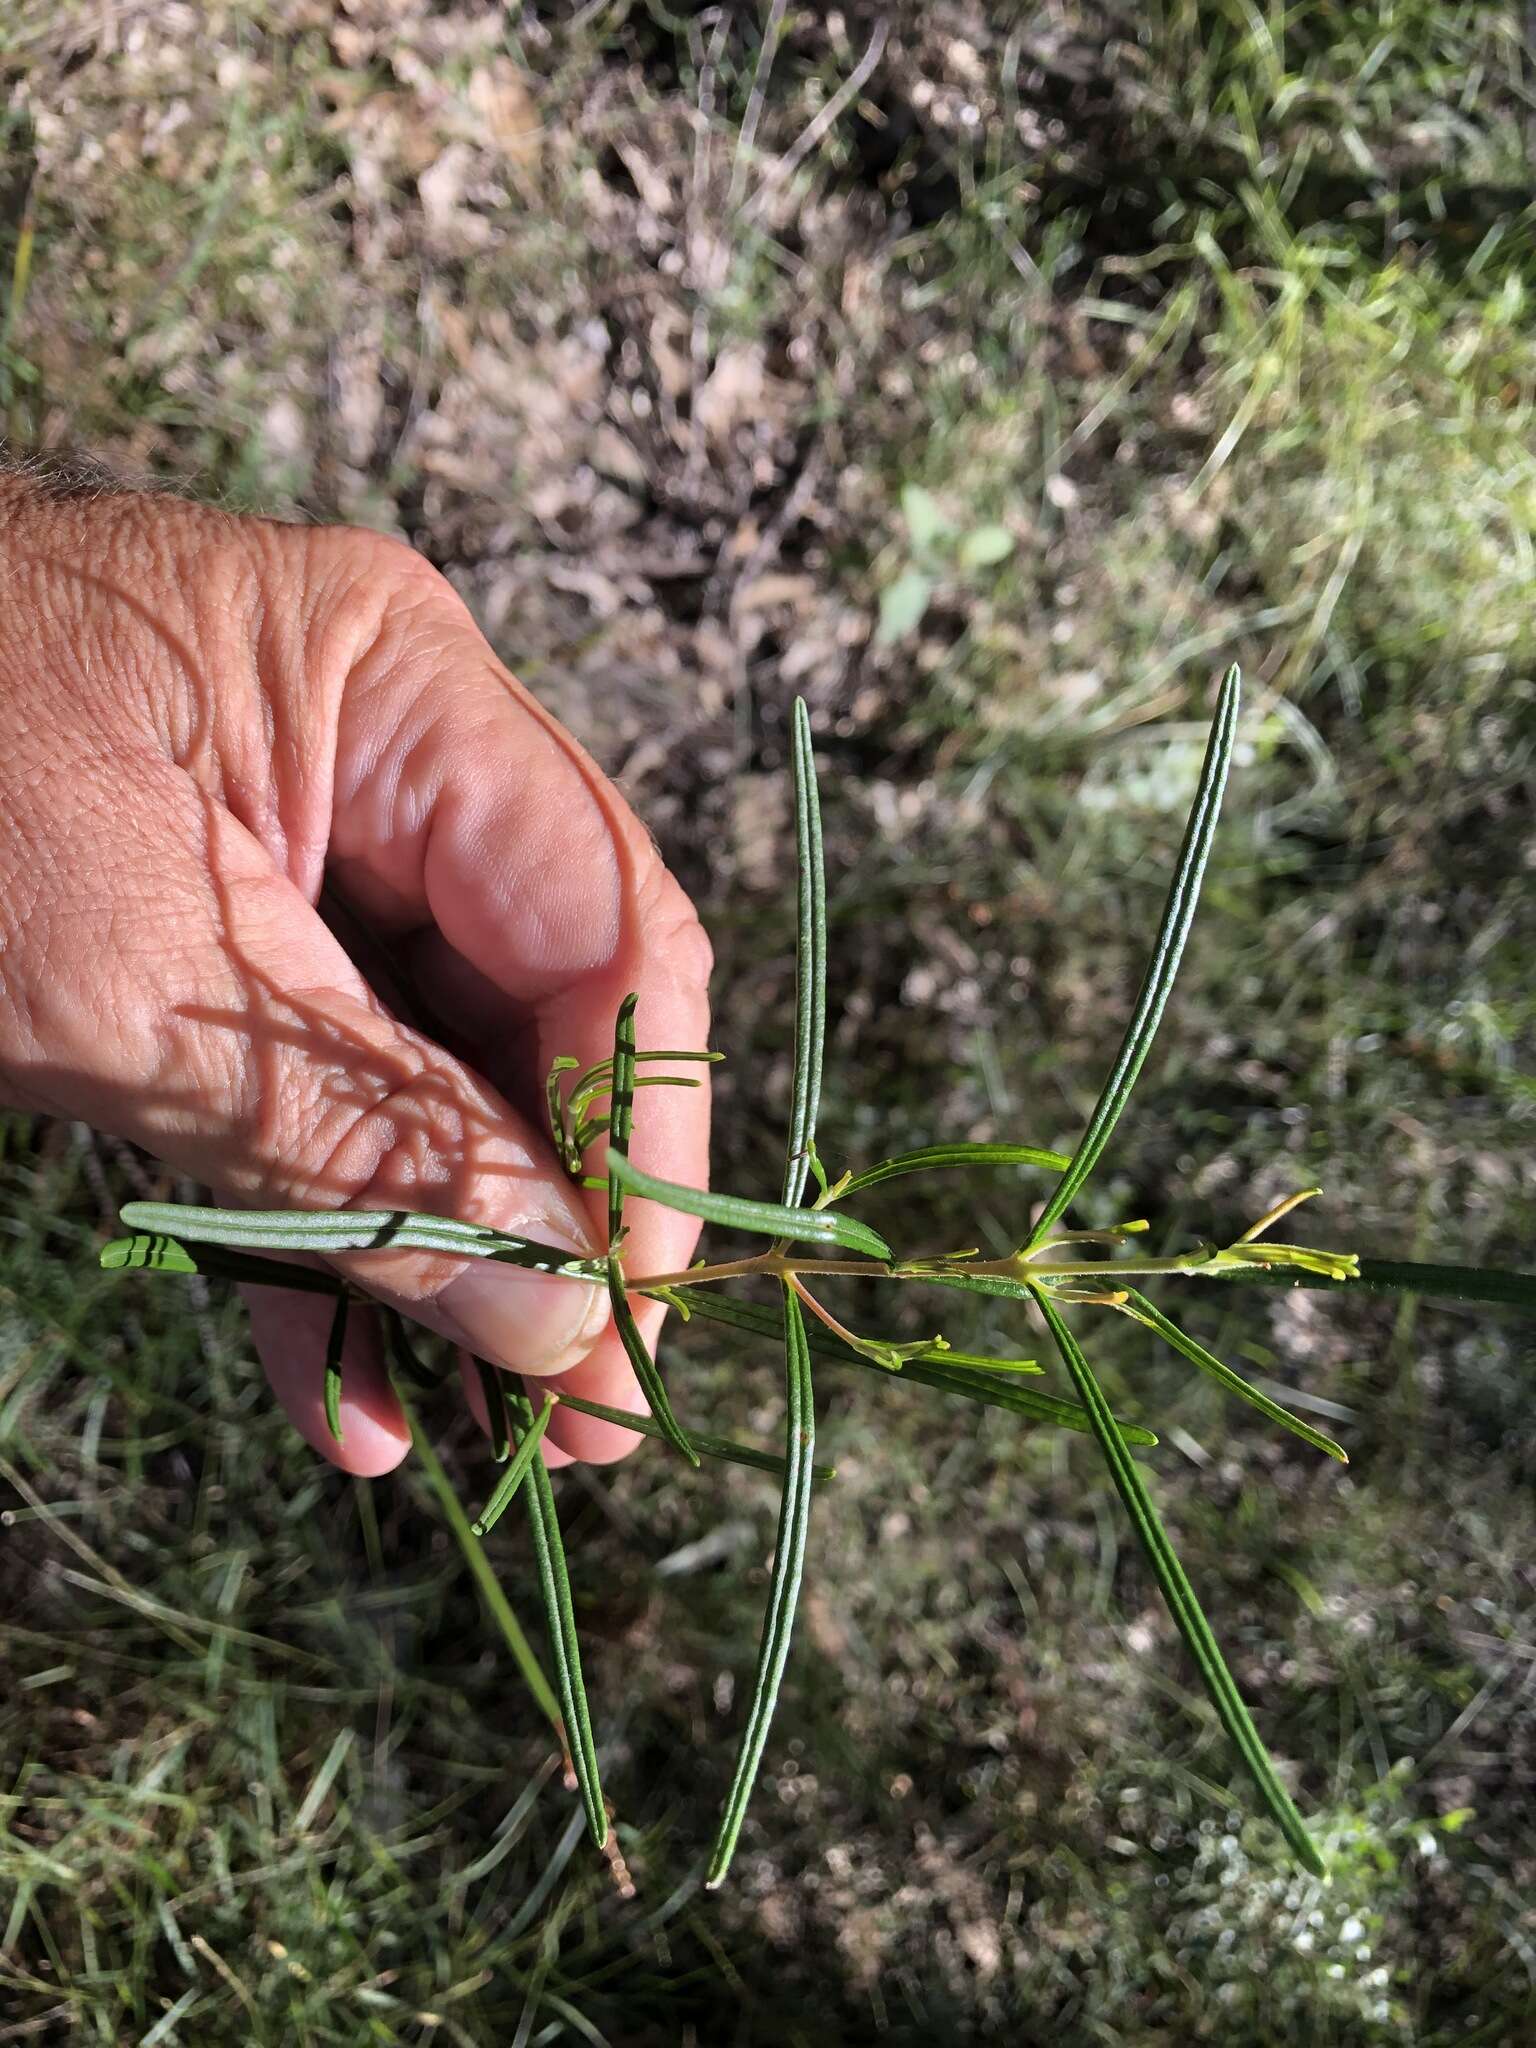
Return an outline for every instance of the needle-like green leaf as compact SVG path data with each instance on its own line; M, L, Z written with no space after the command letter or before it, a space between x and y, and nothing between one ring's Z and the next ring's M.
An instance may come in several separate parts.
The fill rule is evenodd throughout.
M1075 1403L1019 1386L1011 1378L989 1370L971 1369L952 1360L948 1363L908 1361L903 1366L898 1380L961 1396L982 1405L1038 1422L1086 1434L1092 1431L1087 1411ZM679 1286L669 1291L694 1315L753 1336L772 1337L779 1335L779 1320L772 1309L706 1288ZM893 1377L882 1367L853 1350L819 1323L806 1325L812 1356L844 1365L857 1365L888 1381ZM1125 1442L1142 1447L1154 1446L1158 1440L1153 1431L1124 1422L1117 1423Z
M1165 1316L1149 1299L1134 1290L1126 1290L1126 1298L1119 1311L1150 1329L1228 1391L1247 1402L1272 1421L1284 1427L1320 1451L1346 1465L1349 1461L1346 1452L1334 1441L1255 1388Z
M1066 1154L1021 1144L966 1141L928 1146L891 1157L849 1177L838 1190L837 1200L892 1179L917 1172L947 1169L970 1169L1012 1166L1028 1166L1061 1171L1071 1163Z
M124 1205L120 1217L130 1230L168 1236L183 1243L214 1244L235 1248L331 1254L386 1249L422 1250L457 1257L481 1257L597 1284L607 1279L604 1260L573 1258L569 1251L474 1223L429 1214L400 1211L249 1211L176 1204L137 1202Z
M1221 1722L1248 1769L1264 1803L1299 1861L1315 1875L1325 1874L1322 1856L1278 1775L1168 1537L1136 1464L1129 1454L1092 1369L1048 1293L1036 1293L1040 1308L1090 1419L1111 1474L1174 1619L1191 1652L1203 1684Z
M783 1286L782 1327L786 1382L785 1473L769 1598L751 1704L735 1773L722 1814L706 1880L710 1889L721 1885L728 1871L759 1770L785 1667L798 1599L809 1524L815 1425L811 1356L800 1300L786 1280ZM793 715L793 753L797 846L798 904L792 1105L777 1239L806 1239L801 1204L815 1161L815 1132L821 1087L826 1015L826 920L824 866L817 785L808 708L797 698ZM860 1224L853 1247L881 1259L890 1256L884 1243Z
M821 1246L837 1246L883 1262L892 1258L890 1247L869 1226L835 1212L789 1207L720 1194L666 1181L645 1173L610 1149L607 1162L610 1177L616 1177L628 1191L724 1227Z
M1536 1275L1515 1270L1391 1261L1360 1257L1357 1275L1345 1281L1294 1269L1265 1270L1257 1268L1222 1273L1222 1281L1259 1283L1274 1286L1377 1291L1387 1293L1413 1293L1432 1299L1513 1307L1528 1314L1536 1314Z
M1091 1421L1085 1409L1076 1403L1021 1386L994 1373L928 1363L908 1363L899 1376L941 1393L956 1395L1017 1415L1024 1419L1064 1428L1082 1434L1091 1433ZM1149 1448L1159 1441L1154 1433L1144 1427L1116 1420L1124 1443Z
M340 1410L343 1358L349 1315L349 1296L344 1290L337 1297L328 1336L324 1367L323 1397L325 1418L330 1435L339 1445L342 1441Z
M809 1174L821 1089L826 1010L826 895L819 800L809 713L804 699L796 698L792 718L792 748L795 803L798 898L796 970L796 1012L792 1101L782 1202L791 1209L801 1203Z
M663 1381L630 1307L618 1245L622 1234L625 1188L617 1173L610 1173L607 1204L610 1247L606 1267L609 1297L616 1328L646 1400L667 1441L697 1468L701 1460L673 1412ZM617 1015L611 1072L610 1159L625 1159L632 1131L635 1078L635 1013L638 997L630 993L620 1005Z
M971 1369L985 1372L1015 1375L1035 1375L1043 1373L1044 1369L1035 1359L992 1356L959 1351L947 1345L930 1345L914 1354L915 1362L930 1363L944 1367Z
M161 1235L138 1235L111 1240L100 1252L100 1266L107 1270L143 1270L184 1276L199 1273L205 1276L335 1296L347 1284L335 1273L211 1245L200 1247L195 1255L174 1239Z
M532 1478L526 1494L535 1561L546 1611L558 1693L571 1761L579 1785L591 1838L600 1849L607 1841L608 1826L582 1671L562 1536L548 1470L541 1456L534 1455L528 1468ZM519 1441L519 1452L537 1420L526 1395L509 1395L513 1426Z
M397 1313L387 1308L380 1315L389 1372L411 1432L412 1446L485 1604L538 1707L564 1743L565 1729L557 1697L493 1570L488 1555L474 1535L453 1484L416 1414L407 1388L431 1382Z
M546 1107L549 1129L556 1151L568 1173L580 1174L581 1160L574 1147L561 1087L564 1075L576 1069L580 1062L572 1055L558 1055L552 1061L545 1083Z
M700 1455L766 1472L782 1479L785 1472L784 1460L779 1455L727 1439L692 1431L689 1439ZM595 1402L562 1391L557 1398L560 1405L654 1438L663 1438L663 1431L653 1417ZM836 1477L836 1467L819 1463L812 1470L817 1481L828 1481Z
M660 1436L697 1468L700 1462L698 1451L674 1413L663 1380L636 1321L626 1292L622 1267L618 1254L610 1256L610 1300L617 1330L651 1412L659 1427Z
M785 1669L799 1595L809 1523L815 1427L809 1346L799 1301L787 1285L783 1288L787 1397L785 1440L786 1483L781 1503L769 1597L750 1707L737 1764L712 1852L707 1882L710 1889L720 1886L728 1872L759 1769Z
M506 1396L507 1390L505 1374L482 1358L476 1357L475 1364L486 1409L494 1462L504 1464L510 1455L510 1427Z
M1236 737L1240 698L1240 673L1235 664L1228 670L1222 686L1196 794L1151 957L1127 1031L1086 1130L1027 1241L1031 1248L1042 1242L1087 1181L1126 1106L1163 1015L1198 902L1204 872L1213 842Z
M517 1450L501 1475L486 1506L472 1525L472 1534L482 1539L489 1533L514 1499L530 1470L555 1405L555 1397L547 1396L532 1424L522 1435Z
M635 1072L635 1015L639 995L630 992L622 1001L616 1016L613 1054L611 1062L610 1140L612 1152L627 1157L632 1132ZM622 1233L624 1190L617 1178L610 1177L607 1199L609 1246L616 1245ZM610 1255L609 1270L611 1276L612 1260Z
M147 1270L173 1272L182 1275L196 1274L200 1269L198 1263L175 1239L161 1235L140 1234L111 1240L101 1250L98 1263L105 1270Z

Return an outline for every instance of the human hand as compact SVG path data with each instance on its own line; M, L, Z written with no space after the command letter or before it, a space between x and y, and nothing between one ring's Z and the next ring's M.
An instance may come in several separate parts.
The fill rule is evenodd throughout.
M588 1252L604 1243L603 1198L572 1187L539 1120L542 1081L554 1054L607 1058L618 1001L637 989L640 1044L704 1048L710 949L690 904L611 781L498 663L448 583L406 546L370 532L246 520L160 496L63 490L23 475L0 475L0 1097L10 1106L83 1120L144 1147L238 1206L407 1208L455 1215ZM599 1290L497 1264L379 1251L328 1262L421 1324L543 1384L637 1411L645 1406ZM249 1287L252 1327L272 1388L305 1438L350 1473L380 1474L405 1455L409 1433L385 1372L375 1317L353 1315L344 1360L341 1445L326 1430L321 1392L330 1303L313 1296ZM633 1147L638 1165L702 1186L707 1172L708 1088L649 1090ZM318 911L323 882L378 948L434 1035L393 1013ZM673 1270L689 1262L699 1227L693 1219L640 1202L626 1249L635 1272ZM549 1462L609 1461L639 1441L633 1432L557 1407L545 1439ZM636 1302L641 1328L654 1343L662 1305Z

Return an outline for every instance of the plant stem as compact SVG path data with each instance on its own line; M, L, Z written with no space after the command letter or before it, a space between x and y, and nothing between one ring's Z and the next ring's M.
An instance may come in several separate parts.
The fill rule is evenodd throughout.
M892 1265L869 1259L837 1260L803 1259L776 1249L742 1259L668 1273L633 1277L627 1283L633 1293L670 1287L707 1285L732 1279L764 1276L779 1279L841 1277L919 1281L950 1277L1008 1278L1024 1287L1044 1280L1117 1280L1122 1276L1202 1276L1218 1254L1205 1246L1185 1255L1166 1258L1134 1256L1102 1262L1049 1262L1012 1255L998 1260L935 1260Z
M786 1276L788 1284L800 1300L823 1324L852 1348L860 1348L860 1340L806 1289L797 1273L791 1272Z

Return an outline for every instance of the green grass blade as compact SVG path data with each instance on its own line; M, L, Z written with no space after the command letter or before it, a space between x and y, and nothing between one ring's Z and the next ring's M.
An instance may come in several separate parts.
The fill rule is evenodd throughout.
M344 1290L337 1298L328 1335L324 1366L323 1400L325 1418L330 1435L337 1444L342 1442L340 1410L343 1356L349 1317L349 1297Z
M1164 1012L1198 902L1204 872L1213 842L1236 736L1240 701L1240 673L1235 664L1228 670L1221 689L1201 774L1152 954L1126 1034L1082 1138L1028 1240L1030 1249L1042 1242L1087 1181L1128 1102Z
M564 1745L567 1739L558 1699L477 1538L432 1443L420 1426L406 1387L420 1381L422 1370L399 1317L393 1311L385 1311L382 1318L391 1378L410 1429L413 1448L486 1606L534 1699Z
M1488 1304L1512 1307L1536 1315L1536 1275L1515 1270L1391 1261L1360 1257L1357 1276L1341 1281L1296 1270L1241 1269L1218 1276L1224 1281L1322 1289L1416 1294L1432 1299L1481 1305Z
M1087 1434L1092 1432L1088 1413L1078 1404L1018 1386L1014 1381L991 1370L971 1370L952 1360L946 1364L909 1360L896 1379L954 1395L1028 1420ZM780 1321L771 1309L709 1289L681 1286L670 1290L692 1314L752 1336L777 1337ZM856 1365L889 1381L893 1376L883 1367L848 1347L831 1331L814 1322L805 1326L812 1356L843 1365ZM1146 1448L1159 1441L1153 1431L1121 1421L1118 1425L1125 1442Z
M625 1187L617 1173L610 1173L607 1198L609 1241L606 1270L609 1297L616 1328L647 1403L667 1442L697 1468L700 1459L675 1415L657 1367L631 1310L618 1246L622 1234ZM626 1159L633 1126L635 1079L635 1014L638 996L630 993L618 1007L611 1069L610 1126L611 1158Z
M716 1436L692 1431L689 1439L700 1455L766 1472L782 1479L786 1469L783 1458L777 1454ZM654 1417L592 1401L562 1392L557 1397L559 1404L659 1440L663 1433ZM829 1481L836 1477L836 1467L819 1463L812 1470L817 1481Z
M1249 1771L1264 1804L1299 1861L1316 1876L1325 1874L1323 1859L1275 1768L1218 1646L1205 1615L1172 1546L1136 1464L1127 1451L1093 1371L1050 1297L1042 1291L1038 1296L1040 1308L1086 1410L1117 1489L1150 1562L1167 1605L1193 1657L1202 1682L1221 1723Z
M505 1464L510 1454L510 1427L506 1401L506 1383L504 1374L485 1360L477 1357L474 1361L482 1393L486 1406L493 1458L497 1464Z
M818 790L808 706L797 697L792 716L792 737L798 890L797 910L796 1009L792 1100L782 1204L793 1209L802 1202L809 1172L821 1091L826 1013L826 909L824 865Z
M509 1506L527 1477L555 1405L555 1396L547 1396L531 1426L523 1433L516 1452L500 1476L489 1501L471 1526L474 1537L482 1539L490 1532ZM501 1403L505 1407L505 1394Z
M141 1270L186 1275L192 1274L336 1296L346 1284L337 1274L210 1245L200 1247L195 1255L172 1238L161 1235L139 1235L112 1240L101 1250L99 1263L104 1270Z
M251 1250L274 1250L326 1254L385 1249L414 1249L461 1257L481 1257L597 1284L606 1279L604 1260L573 1258L569 1251L458 1219L405 1211L251 1211L133 1201L122 1208L121 1218L131 1231L165 1235L182 1243L212 1244Z
M1029 1166L1062 1172L1071 1164L1068 1155L1046 1149L1011 1143L958 1142L924 1147L892 1157L849 1177L838 1192L837 1200L889 1180L917 1172L948 1169L970 1169L1011 1166Z
M628 1191L721 1226L825 1247L836 1246L885 1262L891 1259L890 1247L868 1226L834 1212L794 1208L710 1192L666 1181L645 1173L610 1148L607 1161L610 1178L617 1178Z
M1334 1441L1261 1392L1206 1349L1163 1314L1149 1299L1134 1290L1126 1290L1127 1298L1121 1312L1150 1329L1229 1392L1325 1454L1347 1465L1347 1453Z
M784 1286L783 1328L787 1395L785 1447L786 1481L780 1510L768 1604L747 1724L710 1860L707 1885L717 1888L727 1875L761 1763L788 1656L801 1581L810 1514L815 1427L810 1350L798 1298Z
M563 1543L549 1472L541 1456L531 1458L531 1482L526 1491L531 1536L548 1625L558 1693L570 1758L578 1782L591 1838L600 1849L607 1841L608 1826L583 1676ZM525 1395L510 1395L509 1404L520 1450L536 1424L533 1408Z

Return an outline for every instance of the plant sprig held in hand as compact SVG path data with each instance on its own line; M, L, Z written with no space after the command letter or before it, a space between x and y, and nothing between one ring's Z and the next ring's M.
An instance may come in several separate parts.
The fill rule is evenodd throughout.
M1131 1021L1082 1136L1070 1155L1023 1143L938 1142L829 1179L816 1145L827 1009L827 909L819 806L808 709L797 701L792 726L798 900L793 1086L782 1189L778 1202L686 1187L640 1170L627 1156L639 1088L699 1084L695 1078L639 1069L720 1055L636 1049L634 996L619 1005L612 1058L583 1070L569 1057L555 1060L546 1084L551 1137L564 1168L580 1185L607 1187L610 1248L593 1259L456 1219L400 1212L252 1212L135 1201L121 1211L130 1233L102 1250L103 1267L262 1281L336 1296L325 1378L325 1415L338 1436L350 1287L335 1274L267 1259L263 1253L342 1253L390 1246L510 1262L606 1292L651 1413L635 1417L569 1396L549 1395L540 1413L498 1373L484 1372L496 1485L476 1525L454 1513L461 1542L475 1545L520 1492L527 1504L558 1685L541 1680L541 1705L557 1699L571 1764L594 1841L605 1840L607 1822L553 1487L538 1445L558 1401L661 1438L694 1466L706 1457L755 1466L778 1477L782 1498L756 1675L707 1874L711 1888L725 1880L748 1810L788 1665L815 1487L833 1475L815 1462L813 1359L907 1381L1035 1425L1093 1435L1219 1720L1295 1859L1315 1873L1323 1860L1262 1741L1130 1452L1158 1441L1150 1428L1114 1416L1062 1309L1102 1307L1128 1316L1226 1389L1327 1456L1345 1462L1345 1450L1228 1369L1139 1290L1146 1280L1260 1281L1309 1287L1364 1286L1536 1309L1536 1276L1387 1262L1266 1239L1263 1234L1315 1188L1285 1198L1232 1243L1145 1255L1134 1248L1148 1226L1137 1219L1110 1230L1067 1230L1062 1223L1105 1152L1164 1018L1213 849L1242 706L1238 669L1224 678L1185 836ZM782 1455L682 1426L631 1310L637 1294L781 1350L787 1389ZM842 1202L910 1173L1021 1170L1058 1175L1030 1227L1021 1218L1013 1254L985 1260L970 1248L905 1260ZM902 1343L854 1330L821 1296L848 1278L986 1296L1041 1315L1067 1373L1068 1393L1049 1393L1017 1383L1035 1361L952 1352L944 1337ZM625 1267L624 1208L628 1199L653 1199L723 1230L769 1239L768 1246L668 1274L636 1274ZM393 1313L385 1312L392 1366L414 1385L428 1374ZM743 1277L776 1282L778 1311L719 1291Z

